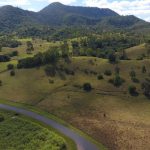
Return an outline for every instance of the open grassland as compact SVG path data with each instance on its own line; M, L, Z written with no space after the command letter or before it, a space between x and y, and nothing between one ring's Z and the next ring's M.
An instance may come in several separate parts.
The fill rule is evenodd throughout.
M9 72L4 72L0 74L0 80L2 80L2 85L0 88L0 98L21 103L29 104L45 110L59 117L92 136L98 141L101 142L111 149L122 150L128 149L135 150L139 150L143 149L146 150L150 149L150 118L149 120L150 112L150 102L142 93L140 84L144 79L149 77L150 69L149 71L150 60L147 59L138 61L134 60L121 61L117 65L120 69L120 75L126 82L118 88L107 82L110 78L114 77L114 71L116 66L108 63L108 60L89 57L75 57L69 65L61 61L61 66L74 70L75 75L68 75L65 73L59 73L54 77L47 77L44 71L44 67L33 69L26 69L16 70L16 74L14 77L10 77ZM130 84L135 85L139 94L137 97L130 96L128 92L128 87ZM134 69L138 78L140 83L133 83L129 75L130 69ZM91 83L93 90L88 93L83 91L82 86L85 82ZM110 76L105 76L104 73L106 69L110 69L113 74ZM104 78L102 81L97 79L98 74L102 74ZM143 64L146 66L147 72L143 74L142 69ZM54 83L50 83L49 80L53 80Z
M132 47L128 49L126 49L126 52L129 59L137 59L141 58L142 55L145 55L146 57L147 53L147 49L145 48L145 44L142 44L134 47Z
M20 115L15 113L2 110L0 110L0 149L3 150L17 150L24 149L33 150L31 149L47 150L51 149L58 150L66 150L67 148L65 140L61 137L59 136L55 133L41 126L36 123L34 123L30 120Z

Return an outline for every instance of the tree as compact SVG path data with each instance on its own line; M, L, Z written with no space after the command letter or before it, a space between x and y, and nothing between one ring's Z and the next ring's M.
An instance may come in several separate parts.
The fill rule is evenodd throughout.
M129 73L131 78L135 78L136 77L136 73L133 69L129 72L131 73Z
M146 71L147 71L145 66L142 66L142 73L146 73Z
M0 80L0 86L2 86L2 80Z
M13 70L10 71L10 76L15 76L15 71Z
M0 43L0 53L2 50L2 45Z
M92 90L92 87L90 83L84 83L83 86L84 91L89 92Z
M117 62L117 58L114 52L113 52L109 54L108 57L110 63L116 63Z
M127 60L128 58L127 54L125 50L122 50L120 57L121 60Z
M134 85L130 85L128 88L129 93L132 95L136 95L137 94L136 87Z
M150 82L148 81L144 81L146 82L143 82L141 86L144 94L146 96L149 98L150 98Z
M120 69L117 65L115 68L115 74L120 74Z
M27 43L27 47L26 52L29 54L31 54L32 51L34 51L34 49L33 45L31 41L27 41L26 45Z
M12 64L8 64L7 67L8 70L10 70L14 69L14 65Z

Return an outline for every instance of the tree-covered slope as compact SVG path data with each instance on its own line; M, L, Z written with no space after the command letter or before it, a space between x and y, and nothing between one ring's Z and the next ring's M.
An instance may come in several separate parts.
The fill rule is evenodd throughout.
M109 9L102 9L94 7L86 7L70 6L64 5L60 3L52 3L40 11L38 12L33 12L10 6L6 6L0 7L0 32L5 31L17 31L21 28L25 29L28 27L32 27L37 28L49 26L54 28L57 27L61 28L65 26L74 27L74 26L78 27L82 25L83 26L96 28L108 30L109 29L113 30L116 29L123 29L128 28L126 29L134 28L135 31L141 29L149 28L149 23L146 22L134 16L121 16L115 12Z

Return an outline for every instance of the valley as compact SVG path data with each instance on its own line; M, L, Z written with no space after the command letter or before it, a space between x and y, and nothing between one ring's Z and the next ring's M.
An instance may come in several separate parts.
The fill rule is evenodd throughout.
M43 117L46 112L48 117L61 125L66 124L67 127L73 129L77 134L82 136L89 140L91 144L95 143L100 149L121 150L150 150L150 108L150 28L150 23L142 20L134 16L122 16L110 9L101 9L97 8L68 6L60 3L53 3L38 12L32 12L9 6L0 7L0 100L0 104L6 104L32 110L36 109L36 113L39 113ZM64 141L67 146L58 150L77 149L73 141L64 134L60 134L59 131L50 127L44 130L46 135L52 131ZM0 110L0 113L8 118L13 116L11 113ZM6 21L2 23L3 19L7 21L10 16L12 20L8 20L14 25L10 24ZM21 121L26 122L26 117L21 117ZM43 145L48 147L49 142Z

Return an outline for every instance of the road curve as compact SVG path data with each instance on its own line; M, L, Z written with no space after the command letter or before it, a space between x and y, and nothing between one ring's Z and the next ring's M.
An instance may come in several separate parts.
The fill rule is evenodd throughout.
M6 109L4 110L14 111L16 112L32 118L37 120L58 130L58 131L62 133L70 138L76 143L78 150L99 150L99 149L96 145L92 143L84 137L80 135L74 131L62 125L51 119L45 117L34 112L27 110L25 110L25 109L12 106L11 106L4 104L0 104L0 109Z

